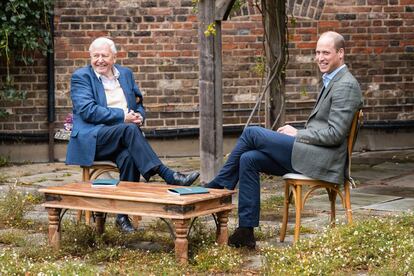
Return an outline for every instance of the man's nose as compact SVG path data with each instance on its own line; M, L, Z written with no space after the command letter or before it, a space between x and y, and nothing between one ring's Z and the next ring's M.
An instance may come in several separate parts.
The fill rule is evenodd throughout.
M316 63L317 62L321 62L323 59L323 55L316 55L315 58Z

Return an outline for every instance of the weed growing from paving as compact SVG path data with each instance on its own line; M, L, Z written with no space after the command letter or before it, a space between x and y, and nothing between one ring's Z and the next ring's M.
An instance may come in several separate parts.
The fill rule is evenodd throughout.
M23 223L23 219L25 212L29 210L34 205L30 202L32 197L29 198L24 194L20 192L16 189L16 185L10 183L8 189L3 200L0 201L0 221L8 225L15 226Z

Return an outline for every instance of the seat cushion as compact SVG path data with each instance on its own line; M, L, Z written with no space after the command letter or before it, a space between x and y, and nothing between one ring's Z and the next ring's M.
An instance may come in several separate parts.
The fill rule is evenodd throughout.
M315 179L308 177L302 174L290 173L288 173L282 176L283 179L291 179L308 180L315 180Z

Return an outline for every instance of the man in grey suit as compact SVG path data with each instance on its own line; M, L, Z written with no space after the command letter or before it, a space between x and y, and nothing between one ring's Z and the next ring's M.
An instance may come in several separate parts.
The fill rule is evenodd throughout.
M354 114L362 105L362 94L357 80L352 76L344 62L345 50L345 42L343 36L335 32L326 32L321 35L317 43L315 60L323 76L323 86L316 103L303 129L299 130L287 124L275 131L259 127L249 127L245 129L231 153L226 163L215 178L205 186L209 188L222 189L234 189L239 182L239 202L238 206L239 226L233 234L229 237L228 244L237 247L255 248L255 240L253 229L259 225L260 203L260 182L259 173L262 172L280 176L290 172L301 173L312 178L323 180L336 184L343 184L346 162L347 138Z

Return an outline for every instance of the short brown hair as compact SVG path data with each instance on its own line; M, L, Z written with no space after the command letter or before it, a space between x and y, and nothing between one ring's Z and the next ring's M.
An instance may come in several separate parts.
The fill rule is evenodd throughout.
M329 31L322 33L320 37L327 36L331 37L334 41L334 45L336 50L339 51L341 48L345 49L345 41L344 37L340 34L336 32L332 31Z

